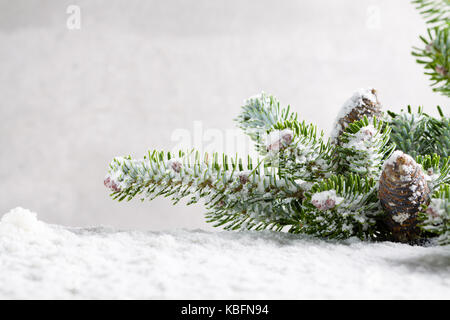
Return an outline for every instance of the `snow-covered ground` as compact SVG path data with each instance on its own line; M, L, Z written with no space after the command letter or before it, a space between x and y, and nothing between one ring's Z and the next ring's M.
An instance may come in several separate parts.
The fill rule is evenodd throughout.
M120 231L101 227L87 228L69 228L47 224L38 220L36 214L21 208L17 208L2 216L0 223L0 299L30 298L85 299L98 298L227 299L308 299L325 298L338 299L425 298L450 299L450 247L423 247L392 243L367 243L354 240L343 242L332 242L280 233L268 232L220 232L214 233L196 230L181 230L165 232Z

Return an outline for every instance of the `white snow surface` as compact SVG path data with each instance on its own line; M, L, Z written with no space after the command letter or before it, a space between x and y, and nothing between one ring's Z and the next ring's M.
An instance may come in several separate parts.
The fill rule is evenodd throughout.
M450 247L422 247L388 242L382 243L362 242L354 239L342 242L325 241L308 237L272 232L208 232L196 230L179 230L164 232L120 231L103 227L81 228L71 228L47 224L38 220L36 214L26 209L16 208L4 215L0 222L0 298L5 299L235 299L439 299L450 299Z

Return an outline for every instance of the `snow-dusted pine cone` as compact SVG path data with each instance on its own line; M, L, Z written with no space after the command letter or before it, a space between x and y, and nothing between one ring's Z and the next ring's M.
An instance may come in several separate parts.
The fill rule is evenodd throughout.
M382 107L378 99L376 90L373 88L369 88L365 89L361 89L354 93L351 98L346 101L342 107L336 119L332 134L332 137L335 142L338 142L338 138L341 134L347 128L349 124L355 121L360 120L365 116L371 118L375 116L379 119L382 115Z
M416 163L412 157L400 151L395 151L389 159L385 161L379 183L379 197L381 204L387 215L386 220L387 225L392 233L393 240L403 242L409 242L417 239L419 232L417 225L417 217L422 204L426 203L429 199L430 190L427 184L425 174L420 165Z

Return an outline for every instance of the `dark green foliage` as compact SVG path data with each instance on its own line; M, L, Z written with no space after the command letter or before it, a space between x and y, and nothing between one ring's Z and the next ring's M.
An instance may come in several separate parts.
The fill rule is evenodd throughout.
M430 178L428 184L432 192L436 187L439 187L440 185L450 183L450 157L446 157L442 158L436 154L432 155L427 155L423 156L419 155L416 159L416 162L421 165L425 173L427 173Z
M263 145L266 134L273 128L273 126L280 122L288 121L297 121L297 114L290 112L290 105L283 109L280 105L280 103L274 96L264 93L247 99L242 107L242 111L235 120L240 128L256 143L256 150L260 152L264 152L265 148Z
M329 140L325 141L323 132L319 133L316 126L311 124L306 124L305 121L300 122L296 120L288 120L276 123L271 129L281 131L288 129L292 131L294 137L291 143L276 153L267 153L263 152L262 154L266 154L265 160L273 166L277 167L281 176L290 177L293 181L301 179L302 181L314 182L323 178L332 170L332 148Z
M421 226L424 231L429 232L438 236L435 240L440 245L450 245L450 184L442 184L437 191L433 194L429 205L425 206L419 217L421 220Z
M337 148L335 160L338 166L337 172L347 175L352 173L374 178L378 178L381 172L381 167L383 162L393 151L396 146L389 144L391 128L383 122L374 117L370 121L365 115L364 118L350 124L339 138L340 142Z
M402 110L399 114L389 111L388 112L389 117L388 121L389 125L392 129L390 136L390 143L396 145L396 149L404 152L416 158L419 155L436 154L444 158L449 156L450 144L450 129L449 118L444 116L440 107L437 107L441 118L434 118L423 112L423 108L419 107L417 112L413 112L409 105L406 111Z
M443 24L449 19L450 13L450 0L413 0L412 2L415 6L418 11L422 14L425 19L427 24L438 26Z
M431 142L431 146L430 148L432 152L440 155L443 157L450 157L450 119L447 117L445 117L441 109L438 107L439 112L441 117L440 119L436 118L430 118L429 125L429 132L428 134L430 138Z
M361 239L374 239L382 237L380 231L377 228L377 219L382 213L377 196L376 180L363 178L358 175L350 174L348 176L334 175L329 178L315 184L307 194L302 206L301 217L302 227L296 231L309 234L319 235L323 237L341 239L355 236ZM327 199L321 201L316 199Z
M417 63L422 64L425 70L425 74L429 76L432 83L433 90L446 96L450 96L450 43L449 34L450 22L449 18L450 14L450 2L447 0L415 0L414 2L430 26L427 30L427 37L419 36L423 43L423 47L414 47L412 53L416 58Z

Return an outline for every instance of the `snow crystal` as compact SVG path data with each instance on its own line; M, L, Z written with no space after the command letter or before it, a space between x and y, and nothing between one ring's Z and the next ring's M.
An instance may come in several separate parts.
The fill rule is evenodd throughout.
M171 169L175 172L178 173L181 171L182 165L182 159L175 158L171 158L173 159L168 160L166 164L166 167Z
M83 228L71 228L47 224L37 219L36 214L25 209L17 208L2 216L0 223L0 299L446 299L450 298L450 252L447 247L422 247L390 242L374 243L353 239L346 241L326 241L305 236L268 231L214 232L180 230L161 232L121 231L99 227Z
M445 202L443 199L437 198L433 198L430 203L426 211L428 215L431 219L438 220L438 222L445 213Z
M304 181L306 180L300 179L296 179L295 182L302 190L310 190L314 184L314 182Z
M416 163L414 159L410 156L406 154L399 150L397 150L384 162L383 166L383 170L388 166L394 166L397 162L399 157L403 157L404 158L406 163L401 165L398 172L402 175L400 177L402 181L410 181L416 168ZM418 182L421 183L421 181Z
M239 180L241 184L245 184L249 181L249 177L252 172L253 171L248 170L244 170L246 171L242 171L238 172L238 174Z
M368 146L367 142L372 140L374 136L378 133L378 130L371 124L369 125L361 128L357 133L353 135L349 141L342 146L345 148L351 148L355 149L359 151L364 151L364 150L368 151L370 144Z
M107 175L104 180L104 185L108 188L114 191L120 191L121 189L119 183L111 177Z
M335 190L327 190L329 191L325 191L318 193L313 194L311 198L311 203L318 209L323 211L331 209L340 204L344 199L345 198L339 197L337 196Z
M441 174L440 170L436 170L436 172L433 168L429 168L427 171L427 173L424 173L425 180L432 185L437 182L435 181L438 180L441 175Z
M263 91L260 93L258 93L251 96L244 100L244 104L249 104L255 101L260 101L263 103L269 103L270 101L270 95L268 95Z
M399 150L395 150L390 157L384 162L383 169L387 166L392 166L396 163L397 159L401 156L409 156L407 155L401 151Z
M393 220L399 224L401 224L407 220L410 216L408 213L399 213L395 215L392 218Z
M127 188L128 186L126 182L123 178L124 174L122 169L122 165L129 160L122 157L115 157L111 163L113 167L110 169L105 177L104 181L104 185L108 188L114 191L119 191Z
M289 129L285 129L283 130L275 130L269 133L266 138L266 147L269 152L273 152L275 153L281 150L284 146L288 145L292 142L294 135L293 131Z

